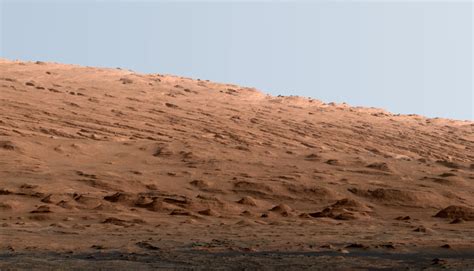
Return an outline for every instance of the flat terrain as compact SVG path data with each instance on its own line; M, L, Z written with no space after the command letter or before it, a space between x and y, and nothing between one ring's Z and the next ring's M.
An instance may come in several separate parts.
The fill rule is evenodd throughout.
M140 253L126 253L118 251L78 253L22 253L0 254L0 270L14 269L25 270L31 270L32 267L53 270L138 270L254 270L438 270L442 269L465 270L471 270L474 265L474 251L428 251L413 253L405 253L373 251L355 251L342 256L337 252L240 252L213 253L198 251L189 251L171 252L167 251Z
M159 74L139 74L127 70L84 67L51 63L0 60L0 269L14 267L16 260L47 268L43 260L51 257L55 263L93 269L94 264L112 268L127 268L126 264L168 268L180 268L186 265L225 267L224 262L244 262L249 265L228 265L227 268L278 268L277 263L303 269L328 264L333 267L385 268L410 266L417 255L426 260L420 263L430 267L474 268L474 122L428 118L418 115L396 115L380 109L356 107L299 97L273 97L252 88ZM371 266L374 257L381 261L383 265ZM123 260L134 255L143 261ZM91 260L105 254L105 260Z

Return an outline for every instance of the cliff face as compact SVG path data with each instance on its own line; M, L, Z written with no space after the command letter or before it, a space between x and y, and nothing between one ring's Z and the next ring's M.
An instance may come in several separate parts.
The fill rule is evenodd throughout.
M0 234L0 246L60 248L88 248L102 236L112 236L101 241L112 247L125 248L130 241L153 236L168 236L162 247L172 242L185 245L191 237L201 240L224 236L251 246L271 248L285 244L289 247L308 242L334 243L363 241L369 243L398 242L402 245L417 244L431 245L447 238L460 245L473 245L474 238L473 222L449 224L452 219L471 220L474 203L474 122L427 118L415 115L395 115L382 110L323 103L317 100L298 97L273 97L250 88L158 74L139 74L126 70L93 68L40 62L30 63L0 60L0 210L0 217L6 225ZM440 217L432 217L448 206L465 211ZM416 230L421 226L437 235L422 235ZM228 247L239 246L235 242L221 246ZM24 242L34 235L35 241ZM257 235L248 235L248 228Z

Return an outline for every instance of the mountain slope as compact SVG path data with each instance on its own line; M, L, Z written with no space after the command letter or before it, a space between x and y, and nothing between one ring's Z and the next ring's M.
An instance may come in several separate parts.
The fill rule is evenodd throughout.
M437 246L448 240L453 244L472 247L474 243L474 154L474 122L427 118L415 115L395 115L379 109L351 107L345 104L326 104L317 100L298 97L274 97L250 88L158 74L141 74L119 69L106 69L38 62L34 63L0 60L0 217L4 222L0 248L83 249L96 245L118 248L144 249L137 240L147 240L151 235L158 246L188 246L193 241L228 240L209 247L267 249L285 246L289 249L307 249L309 244L367 243L372 246L384 244ZM436 217L437 212L449 206L455 206ZM462 219L466 223L450 224L452 219Z

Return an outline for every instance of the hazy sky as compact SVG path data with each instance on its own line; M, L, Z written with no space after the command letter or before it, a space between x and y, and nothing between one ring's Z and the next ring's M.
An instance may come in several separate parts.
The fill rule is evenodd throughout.
M474 115L473 75L473 1L243 1L80 1L0 0L0 56L8 59L41 60L95 66L122 67L141 72L166 73L256 87L268 93L274 94L310 96L324 101L346 102L353 105L382 107L396 113L415 113L427 115L472 120Z

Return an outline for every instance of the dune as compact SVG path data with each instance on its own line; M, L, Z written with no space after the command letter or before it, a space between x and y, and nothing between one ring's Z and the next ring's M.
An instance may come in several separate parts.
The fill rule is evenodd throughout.
M5 226L0 229L0 250L88 251L106 248L126 251L172 249L186 249L199 242L210 242L221 249L236 249L236 244L249 250L297 250L324 247L347 250L370 247L384 250L391 241L391 248L438 247L447 242L453 247L474 248L474 122L396 114L380 109L329 103L302 97L271 96L253 88L163 74L142 74L122 69L99 68L53 63L0 60L0 219Z

